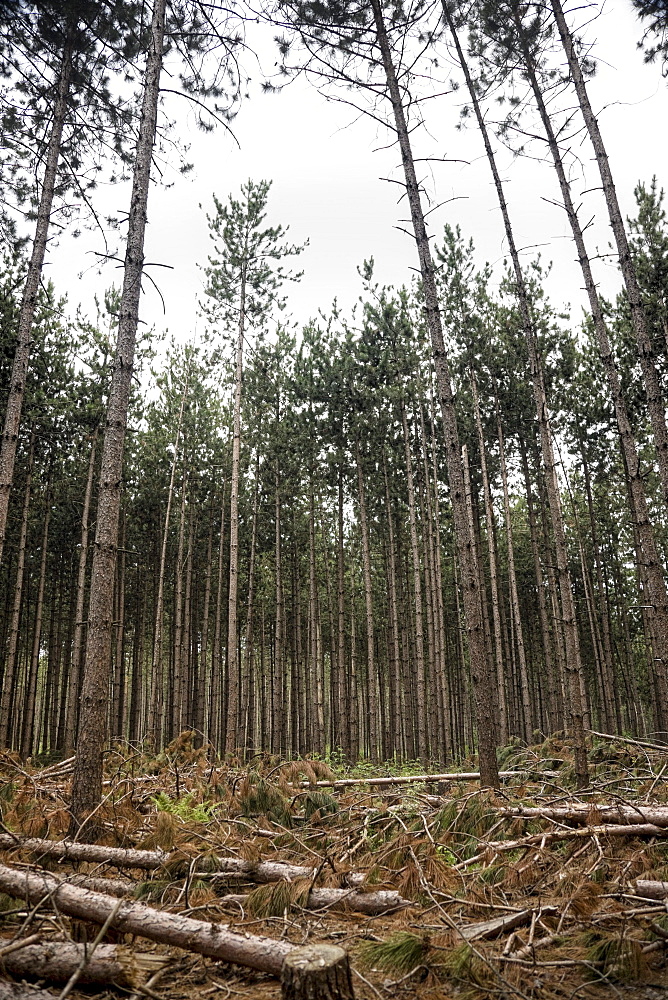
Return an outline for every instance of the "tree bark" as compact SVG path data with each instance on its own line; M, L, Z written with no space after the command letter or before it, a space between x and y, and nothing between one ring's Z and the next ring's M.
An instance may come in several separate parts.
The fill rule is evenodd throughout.
M42 621L47 565L49 529L51 514L51 473L47 483L45 499L45 513L42 540L39 580L32 651L26 685L20 748L21 757L25 758L31 755L33 749L35 722L37 687L39 668L39 659L42 629Z
M120 306L116 355L108 402L101 466L95 542L92 567L89 618L77 759L73 776L71 806L71 833L84 834L83 825L101 801L103 762L102 753L106 735L106 721L110 672L114 570L116 558L122 479L124 442L134 358L144 258L144 242L149 184L155 135L164 39L166 0L154 0L141 115L139 127L128 228L123 287ZM89 823L87 836L94 836L94 826Z
M31 435L28 458L28 464L18 548L18 556L10 625L8 653L2 678L2 692L0 696L0 749L9 746L11 725L11 712L14 689L18 649L21 610L25 572L28 524L31 495L34 452L34 430Z
M231 931L224 925L217 925L154 909L141 903L124 901L113 916L118 903L113 897L60 882L50 875L17 871L0 864L0 891L12 896L24 899L31 905L42 903L47 896L60 913L101 924L110 918L110 926L122 932L145 937L158 942L252 968L278 976L284 960L294 946L284 941Z
M4 970L15 976L28 976L52 982L67 982L85 960L83 969L77 980L77 985L96 984L113 984L121 988L132 989L141 986L147 972L162 968L166 963L166 959L158 955L137 953L132 948L111 944L99 944L91 954L86 956L85 945L69 942L47 940L41 943L29 945L0 957L0 964Z
M81 537L77 581L75 618L72 656L68 681L67 704L65 724L64 747L66 755L71 755L75 748L81 674L81 663L85 623L83 619L85 603L86 581L86 570L88 561L90 508L91 504L99 427L96 426L92 438L81 522Z

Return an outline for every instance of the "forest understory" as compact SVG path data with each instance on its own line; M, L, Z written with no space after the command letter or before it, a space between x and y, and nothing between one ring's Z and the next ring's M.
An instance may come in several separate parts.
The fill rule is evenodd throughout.
M665 749L648 741L598 735L589 740L590 786L576 792L574 759L568 739L555 736L535 746L510 746L498 754L504 780L500 791L482 789L470 760L445 775L419 773L419 765L344 766L319 759L284 760L268 755L219 762L186 731L157 757L120 743L106 753L104 794L95 844L66 841L72 760L24 763L8 752L0 759L2 824L0 839L0 995L22 1000L72 997L148 997L156 1000L281 997L280 964L294 945L336 944L349 953L356 998L529 997L533 998L618 997L660 1000L668 983L668 796ZM28 980L16 993L2 991Z

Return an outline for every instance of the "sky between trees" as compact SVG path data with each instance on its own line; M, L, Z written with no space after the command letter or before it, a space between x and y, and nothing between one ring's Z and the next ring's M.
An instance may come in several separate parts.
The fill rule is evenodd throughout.
M238 143L221 127L206 135L197 129L193 109L184 101L167 94L165 111L176 120L175 134L190 147L187 156L195 171L182 178L174 161L165 170L166 186L152 185L146 260L171 266L150 269L164 297L165 312L158 293L147 282L141 305L141 320L184 341L191 339L195 325L205 326L196 316L210 244L205 215L212 210L212 192L223 201L248 178L273 180L268 218L289 225L292 240L311 243L302 258L305 280L289 289L288 310L301 325L336 298L346 308L358 298L361 287L356 267L373 255L379 281L397 285L407 282L416 263L414 242L395 227L406 212L397 206L397 186L379 178L398 177L399 159L386 129L347 106L328 99L299 77L279 94L262 95L259 81L273 73L276 56L272 28L250 23L247 28L248 47L257 51L259 64L248 54L245 66L253 80L231 128ZM584 34L598 60L598 72L589 85L595 108L602 111L601 121L624 214L634 215L633 187L656 173L659 186L668 187L668 138L664 124L668 115L668 93L656 66L646 66L636 44L642 29L628 2L616 1L581 10L579 24L593 18ZM480 136L471 121L465 130L456 131L464 95L463 90L429 103L427 125L415 132L416 155L455 158L469 163L422 164L427 190L442 201L455 198L432 215L432 232L439 233L444 223L459 224L465 237L473 237L479 263L501 264L506 252L500 216ZM539 248L545 262L555 262L547 288L556 305L571 303L577 321L584 298L565 213L549 201L559 194L551 164L501 153L500 162L520 247ZM106 252L99 232L83 232L79 239L64 234L45 271L74 308L79 302L92 315L94 297L121 277L110 263L99 269L96 253ZM597 175L582 135L581 183L574 185L584 202L600 207ZM130 194L126 184L98 190L95 204L102 215L122 211ZM595 260L595 275L605 296L613 297L621 284L615 260ZM609 228L604 213L598 210L588 242L603 254L608 250ZM109 247L119 243L112 233Z

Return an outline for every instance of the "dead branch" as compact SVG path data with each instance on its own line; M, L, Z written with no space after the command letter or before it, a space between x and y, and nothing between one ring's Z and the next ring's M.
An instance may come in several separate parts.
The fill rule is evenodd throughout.
M645 836L666 837L665 829L652 824L645 823L620 825L610 824L573 829L563 829L530 835L516 840L481 842L481 850L474 856L453 866L453 870L462 870L477 862L485 859L490 852L496 853L505 852L538 845L542 848L548 844L562 840L586 838L600 836L619 836L628 837Z
M645 880L637 879L635 885L636 885L635 894L640 897L660 900L668 898L668 882L662 881Z

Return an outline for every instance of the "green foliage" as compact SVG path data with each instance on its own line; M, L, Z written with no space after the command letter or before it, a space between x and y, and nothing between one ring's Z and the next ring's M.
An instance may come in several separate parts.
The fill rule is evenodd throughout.
M418 935L408 932L398 932L384 942L363 942L358 949L358 957L361 964L367 968L374 968L399 975L408 973L426 961L430 948L430 938L425 935Z
M194 795L188 794L174 800L162 792L151 799L157 811L165 812L175 815L185 823L195 822L200 823L207 823L215 816L215 812L219 807L219 803L193 803Z

